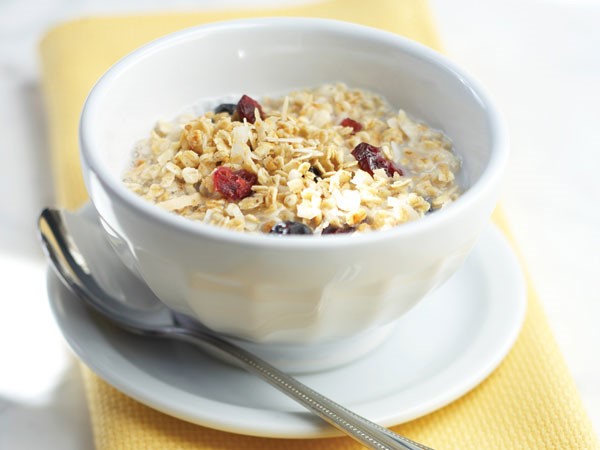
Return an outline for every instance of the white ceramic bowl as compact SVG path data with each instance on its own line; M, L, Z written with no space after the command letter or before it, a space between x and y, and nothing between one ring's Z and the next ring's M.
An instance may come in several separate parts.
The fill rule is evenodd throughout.
M269 18L216 23L182 31L152 42L121 59L100 79L88 97L81 117L80 140L84 176L89 195L116 249L168 306L197 318L212 329L261 345L268 343L307 349L309 344L321 344L337 355L334 364L361 355L382 339L398 318L457 270L475 243L495 206L508 151L507 132L495 107L478 83L445 57L424 46L394 34L338 21L294 18ZM337 81L380 93L393 105L449 135L462 159L466 192L454 204L424 218L390 230L361 234L316 237L246 234L201 224L166 212L130 192L121 182L121 176L130 160L134 142L146 136L158 119L174 117L186 107L204 98L246 93L254 97ZM335 343L346 343L347 354L339 351Z

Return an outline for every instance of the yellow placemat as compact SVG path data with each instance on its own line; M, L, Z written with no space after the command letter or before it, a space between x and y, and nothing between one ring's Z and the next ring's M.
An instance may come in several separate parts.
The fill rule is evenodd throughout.
M84 19L61 25L48 33L41 44L42 75L58 204L68 208L77 208L87 199L79 168L77 133L79 116L85 97L97 78L117 59L149 40L175 30L203 23L234 18L282 15L332 18L365 24L405 35L435 48L439 46L426 2L418 0L331 0L292 8L176 13L123 17L107 17ZM529 287L527 316L519 339L502 364L478 387L448 406L425 417L397 427L399 432L438 449L559 449L592 450L600 447L567 368L562 358L535 293ZM284 440L249 437L217 431L187 423L155 411L129 398L107 384L82 365L96 446L99 450L110 449L219 449L321 449L340 450L361 448L348 438L305 440ZM497 211L494 218L500 227L509 233L502 213Z

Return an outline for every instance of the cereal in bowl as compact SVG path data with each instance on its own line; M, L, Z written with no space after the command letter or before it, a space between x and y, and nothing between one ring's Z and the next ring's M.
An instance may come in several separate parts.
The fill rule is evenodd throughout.
M393 110L379 95L363 90L349 88L343 84L328 84L313 89L299 90L277 98L263 98L259 102L245 94L236 103L223 103L200 115L184 115L171 122L159 121L148 139L139 142L134 151L133 162L122 179L129 189L166 210L190 219L238 231L310 235L338 234L386 229L417 219L454 201L462 193L457 179L461 164L449 138L439 131L412 119L402 110Z

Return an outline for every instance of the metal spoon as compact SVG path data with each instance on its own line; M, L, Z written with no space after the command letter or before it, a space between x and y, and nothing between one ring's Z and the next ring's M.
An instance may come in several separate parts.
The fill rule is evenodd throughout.
M90 307L120 327L130 332L144 336L176 339L202 347L208 345L235 359L246 370L257 375L335 427L369 448L380 450L432 450L430 448L399 435L358 415L315 391L261 359L210 331L194 326L190 326L188 321L178 319L174 313L156 299L152 308L137 308L118 300L101 287L92 274L89 266L76 244L66 225L65 217L68 213L49 208L43 210L39 218L38 227L44 249L61 281L86 303ZM88 233L98 232L90 224ZM69 222L77 218L73 215L69 215Z

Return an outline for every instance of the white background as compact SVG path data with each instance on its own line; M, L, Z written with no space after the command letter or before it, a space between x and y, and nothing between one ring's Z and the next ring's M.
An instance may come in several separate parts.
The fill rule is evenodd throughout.
M492 93L509 122L513 150L502 202L526 265L596 430L600 429L600 290L597 286L600 276L600 44L600 0L453 0L430 0L431 5L446 53L479 79ZM145 11L215 5L209 1L109 0L96 4L91 0L0 0L0 289L0 449L92 449L90 430L78 368L50 315L45 292L45 264L35 236L35 220L42 207L53 203L44 115L39 85L37 42L47 27L67 19L98 13Z

